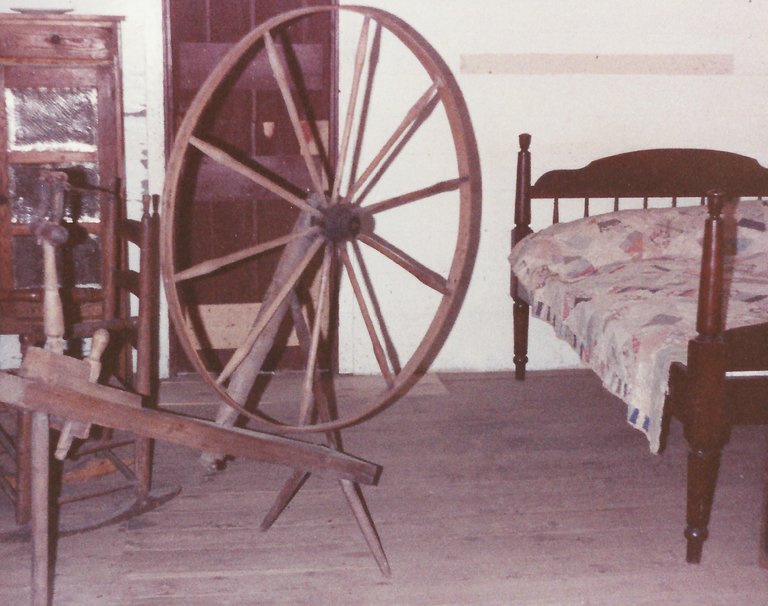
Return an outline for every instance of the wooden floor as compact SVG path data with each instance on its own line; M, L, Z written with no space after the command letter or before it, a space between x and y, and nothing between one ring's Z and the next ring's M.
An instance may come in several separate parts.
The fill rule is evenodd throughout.
M604 392L593 375L585 371L531 373L523 384L506 374L429 375L390 410L344 434L346 450L384 465L380 485L364 491L394 572L390 578L382 577L369 553L337 485L313 477L269 532L257 528L287 470L238 459L224 471L206 476L193 451L158 444L155 484L181 483L183 493L162 508L127 523L59 540L54 604L187 605L559 605L752 605L768 603L768 570L758 565L760 516L767 435L762 427L736 428L725 455L709 539L701 566L686 565L683 540L685 447L678 424L673 424L668 449L661 457L650 454L643 436L625 424L622 404ZM0 604L25 604L29 594L29 544L4 543L0 545ZM194 381L164 385L163 405L210 413L209 394ZM10 519L10 509L1 494L0 515ZM365 380L351 388L370 389Z

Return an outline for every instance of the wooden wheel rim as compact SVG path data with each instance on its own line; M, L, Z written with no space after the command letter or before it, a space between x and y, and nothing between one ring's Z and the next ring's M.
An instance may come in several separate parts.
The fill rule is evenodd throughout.
M425 373L444 343L458 314L467 289L477 250L480 232L481 188L480 166L476 143L465 102L455 79L443 60L421 35L400 19L384 11L367 7L349 6L328 6L294 10L274 17L256 28L229 51L210 74L191 104L178 131L169 160L161 210L162 223L160 232L161 270L171 321L184 351L202 377L227 404L246 417L271 430L286 433L328 432L344 428L367 419L399 399ZM248 410L234 400L209 372L194 346L184 314L185 307L177 285L175 265L175 234L177 213L182 210L178 197L181 177L197 124L211 101L213 94L245 55L274 29L289 21L322 12L339 13L343 11L361 15L395 36L415 57L432 80L437 104L444 108L456 153L456 166L458 171L459 217L455 248L448 275L445 279L446 290L420 343L390 383L363 407L363 411L350 417L308 425L293 425L276 422L259 413Z

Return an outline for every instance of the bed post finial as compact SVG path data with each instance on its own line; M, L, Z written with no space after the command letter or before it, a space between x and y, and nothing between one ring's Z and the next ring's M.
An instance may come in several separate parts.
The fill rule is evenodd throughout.
M714 220L719 219L726 197L725 192L720 190L712 190L707 193L707 204L709 216Z
M725 191L712 190L707 193L708 216L706 221L702 254L697 322L697 331L700 336L707 338L715 338L719 336L724 327L723 312L723 268L724 264L723 241L723 230L721 214L726 197Z
M530 233L529 225L531 220L530 207L530 168L531 162L529 149L532 138L530 134L524 133L519 135L519 141L520 149L517 160L517 173L515 207L515 231L525 231L525 233L520 233L515 243Z

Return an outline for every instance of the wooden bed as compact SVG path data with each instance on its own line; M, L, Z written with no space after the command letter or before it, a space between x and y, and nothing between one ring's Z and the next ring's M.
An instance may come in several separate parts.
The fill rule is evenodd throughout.
M515 217L510 258L514 329L514 361L517 379L524 380L527 360L529 315L542 318L554 326L557 334L575 348L583 361L599 374L605 387L628 403L627 420L647 435L653 452L661 449L671 416L680 419L689 448L687 490L687 562L699 563L706 538L721 452L733 423L766 422L768 378L758 372L768 370L768 201L768 170L753 159L733 153L702 149L656 149L635 151L598 159L578 170L551 170L531 184L530 135L522 134L518 157ZM532 205L547 202L552 206L552 226L534 234L531 227ZM563 224L559 221L561 209L576 204L583 206L583 218ZM601 213L594 214L595 204L603 205Z

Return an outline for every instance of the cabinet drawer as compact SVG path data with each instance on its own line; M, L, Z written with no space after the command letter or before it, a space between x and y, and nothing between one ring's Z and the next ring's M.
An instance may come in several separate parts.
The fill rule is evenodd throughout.
M101 62L110 61L116 50L116 27L108 25L81 25L67 24L54 21L34 24L2 20L0 24L0 62L13 64L27 61L38 62L51 61L55 62L75 60Z

